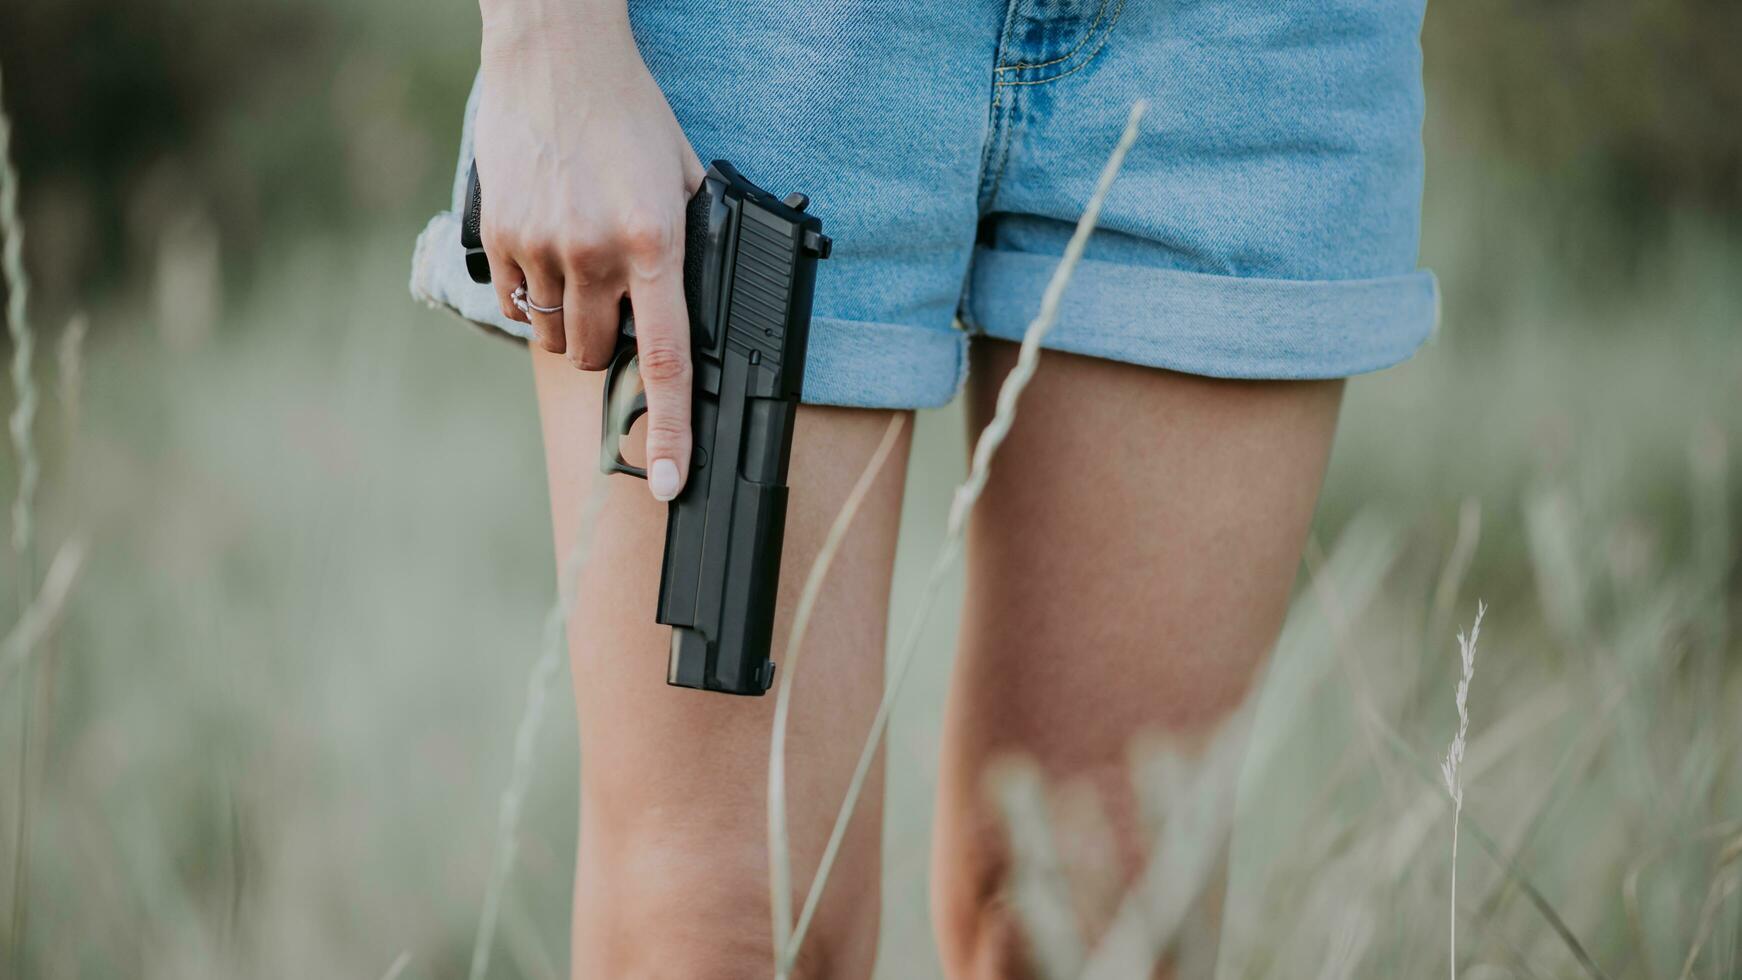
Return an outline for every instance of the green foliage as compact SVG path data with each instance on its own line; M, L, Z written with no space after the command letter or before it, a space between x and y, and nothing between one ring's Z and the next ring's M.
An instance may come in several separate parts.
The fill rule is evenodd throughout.
M405 220L443 195L463 101L476 60L477 8L461 0L432 0L416 5L361 5L335 0L12 0L0 6L0 61L7 69L9 109L19 123L18 159L27 185L26 225L35 229L31 263L51 309L89 302L100 289L153 275L164 235L188 220L211 226L222 242L227 270L242 270L268 241L325 228Z
M1590 0L1455 0L1429 3L1424 47L1435 93L1448 97L1466 135L1490 140L1554 181L1582 184L1591 205L1611 211L1634 228L1653 226L1667 209L1692 208L1722 211L1734 218L1742 207L1742 59L1737 58L1738 38L1742 38L1742 7L1728 0Z

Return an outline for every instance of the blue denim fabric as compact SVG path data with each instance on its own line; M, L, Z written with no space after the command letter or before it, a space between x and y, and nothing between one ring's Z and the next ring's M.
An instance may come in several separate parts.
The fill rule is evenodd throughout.
M1434 328L1438 297L1432 274L1416 268L1422 175L1421 0L964 0L932 2L753 0L724 7L699 0L630 0L631 19L644 57L701 158L725 158L770 191L804 190L835 241L834 257L820 266L805 384L807 402L919 408L946 403L961 386L969 334L1019 339L1134 100L1149 99L1151 110L1069 289L1049 348L1205 375L1248 378L1325 378L1376 370L1407 358ZM412 291L477 323L523 337L526 325L500 317L492 292L465 277L454 211L436 216L418 244ZM453 205L457 213L469 151L470 110Z

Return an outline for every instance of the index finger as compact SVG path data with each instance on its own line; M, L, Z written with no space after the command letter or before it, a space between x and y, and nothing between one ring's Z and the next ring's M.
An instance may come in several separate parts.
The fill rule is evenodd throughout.
M655 498L667 502L678 495L687 481L692 446L691 407L693 377L688 312L683 293L681 263L670 262L651 276L633 278L630 285L630 300L634 316L639 368L646 394L648 426L646 452L649 487Z

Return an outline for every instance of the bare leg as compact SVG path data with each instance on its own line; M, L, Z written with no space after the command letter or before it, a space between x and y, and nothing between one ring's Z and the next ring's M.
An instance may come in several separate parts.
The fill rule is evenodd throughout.
M1097 796L1113 830L1115 876L1129 882L1147 855L1137 830L1125 753L1139 731L1159 733L1187 750L1202 743L1243 700L1279 629L1330 449L1342 388L1341 382L1261 383L1218 381L1047 351L975 514L969 536L969 589L947 720L933 868L933 912L950 977L1025 977L1026 951L1002 899L1007 865L1002 824L983 791L986 766L1002 754L1020 754L1035 760L1049 780ZM1014 345L976 341L969 415L976 431L991 417L998 384L1015 360ZM1090 938L1105 928L1106 908L1078 902Z
M569 637L582 749L580 839L574 903L572 969L574 978L722 980L772 975L765 804L767 757L774 698L749 699L671 688L664 683L668 630L653 623L666 512L637 481L613 476L593 543ZM814 613L790 722L789 799L796 909L801 904L880 694L887 605L906 453L903 443L867 497ZM805 407L797 418L775 650L779 660L799 590L831 521L884 433L889 413ZM877 776L858 809L800 963L800 977L869 978L875 958L882 780ZM535 351L533 359L546 446L556 542L566 549L596 467L602 376L579 372L562 356Z

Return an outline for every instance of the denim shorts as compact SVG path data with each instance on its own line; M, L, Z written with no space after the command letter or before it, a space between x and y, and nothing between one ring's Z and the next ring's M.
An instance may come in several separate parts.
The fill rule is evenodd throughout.
M1424 0L760 0L723 5L699 0L629 0L632 23L642 54L701 159L724 159L776 195L803 190L835 241L833 257L819 266L804 391L807 402L868 407L930 407L949 401L962 384L970 335L1020 339L1134 100L1147 99L1151 109L1067 291L1048 348L1207 376L1270 379L1336 378L1374 370L1405 360L1435 328L1438 289L1431 273L1417 268L1423 159L1420 29ZM472 94L451 211L436 216L418 243L412 292L481 325L523 338L528 327L502 317L492 290L468 279L456 237L477 91Z

